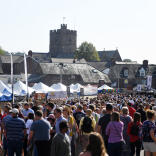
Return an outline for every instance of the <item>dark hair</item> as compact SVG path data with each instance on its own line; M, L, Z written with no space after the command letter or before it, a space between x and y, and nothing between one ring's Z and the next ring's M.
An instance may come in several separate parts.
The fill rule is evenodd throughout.
M54 110L58 112L56 113L60 113L61 115L62 111L60 108L57 108Z
M92 156L105 156L106 151L105 148L104 142L102 137L99 133L95 132L94 132L90 134L89 137L89 143L86 149L86 151L89 151L90 152Z
M112 121L116 121L119 122L120 120L120 116L119 112L114 111L112 114Z
M77 108L81 110L83 109L82 105L78 105Z
M93 112L95 108L94 105L90 104L89 106L89 110L90 108Z
M19 109L20 105L19 107L19 104L15 104L14 107L15 108Z
M34 114L33 113L29 113L28 115L28 119L30 119L34 120Z
M135 112L134 115L134 123L136 123L140 121L141 119L141 114L139 112Z
M106 110L108 111L112 111L113 109L113 108L112 104L106 104Z
M148 119L152 119L155 114L155 111L153 110L147 110L146 114Z
M53 104L55 103L49 103L46 105L53 109L55 105Z
M66 128L68 128L68 125L66 121L62 121L61 123L60 121L59 127L60 131L61 131Z
M39 110L38 109L35 113L36 116L41 117L43 116L43 112Z

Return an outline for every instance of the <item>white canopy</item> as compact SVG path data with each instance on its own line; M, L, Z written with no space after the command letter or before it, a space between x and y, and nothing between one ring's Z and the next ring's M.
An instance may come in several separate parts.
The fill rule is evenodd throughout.
M67 90L67 88L64 84L60 83L56 83L58 84L54 84L50 87L55 91L62 91L66 92Z
M74 93L75 92L79 93L81 88L84 88L81 84L77 83L78 84L73 85L75 84L71 84L70 87L70 93Z
M26 84L22 83L24 82L19 81L15 83L14 86L14 94L19 96L23 96L27 94L27 88ZM28 86L28 90L29 94L32 94L33 91L34 93L34 89L33 89L29 87Z
M8 92L9 93L10 92L11 94L12 90L0 80L0 93L6 92L4 93Z
M84 86L84 95L88 96L89 95L97 95L98 91L98 90L97 86L93 86L89 84L86 86Z
M54 91L52 88L46 85L41 82L39 83L35 83L33 87L32 87L36 92L37 93L47 93L51 91Z
M98 90L112 90L114 89L108 86L109 85L104 84L104 85L98 88Z

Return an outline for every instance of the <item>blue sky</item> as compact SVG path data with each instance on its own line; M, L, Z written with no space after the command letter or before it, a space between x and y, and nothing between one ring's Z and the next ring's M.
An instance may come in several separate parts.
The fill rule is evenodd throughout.
M54 29L58 29L63 21L63 17L66 17L65 23L68 24L68 29L77 29L78 39L77 46L85 40L94 44L97 50L112 50L118 48L122 58L129 58L135 61L141 62L145 59L148 59L150 63L156 64L156 48L155 44L156 38L156 0L0 0L0 45L4 49L11 52L11 51L15 52L20 51L26 52L30 50L38 52L48 52L49 48L49 30Z

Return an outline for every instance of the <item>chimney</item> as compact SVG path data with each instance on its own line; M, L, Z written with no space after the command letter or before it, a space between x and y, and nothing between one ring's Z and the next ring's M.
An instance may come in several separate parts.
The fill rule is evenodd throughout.
M28 52L28 56L32 57L32 51L30 49Z
M143 67L147 68L148 66L148 60L143 60Z

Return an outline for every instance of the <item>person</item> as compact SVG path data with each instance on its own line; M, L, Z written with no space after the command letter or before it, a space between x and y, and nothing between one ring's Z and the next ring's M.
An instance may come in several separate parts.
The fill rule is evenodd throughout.
M76 111L73 115L75 119L78 126L79 126L81 118L84 117L85 117L85 113L81 112L83 111L83 106L82 105L78 105Z
M72 156L75 156L75 136L78 132L78 127L74 118L71 114L71 110L70 107L66 106L63 108L63 115L66 119L68 123L69 127L69 135L71 142L71 150Z
M102 134L102 136L104 140L106 149L107 149L108 141L108 137L105 132L106 130L106 128L108 124L111 120L111 116L113 109L113 108L112 104L107 104L106 107L106 114L102 117L100 118L98 123L97 132L100 132L98 133Z
M141 114L137 112L135 112L134 115L134 121L130 122L128 125L127 134L129 135L130 139L130 145L131 151L130 156L134 156L136 152L136 156L140 156L141 144L141 140L139 134L140 136L140 130L142 125L141 120Z
M30 128L34 120L34 114L33 113L29 113L28 116L28 118L26 122L26 130L27 130L25 138L23 147L24 149L24 156L27 156L27 145L28 137L30 132Z
M89 136L89 142L84 152L80 153L80 155L78 156L107 156L107 155L104 143L102 136L98 133L96 132L92 132Z
M50 116L48 115L53 114L53 110L55 106L53 103L48 103L46 107L47 109L47 116Z
M128 102L129 115L133 118L134 117L134 113L137 111L133 108L132 103Z
M16 153L16 156L22 156L22 152L24 136L26 135L26 128L24 120L18 117L19 112L18 109L14 108L12 110L12 118L6 122L5 131L5 135L7 139L8 155L9 156L14 156L14 153Z
M30 142L32 139L34 137L36 148L37 146L38 156L42 156L44 155L49 156L50 154L50 148L49 144L50 136L50 132L51 128L50 124L47 120L43 119L43 115L42 111L39 111L39 110L35 112L35 120L32 124L30 129L30 133L28 139L28 144L29 146Z
M67 136L68 129L68 125L67 121L61 121L59 125L59 129L60 129L59 133L56 134L53 139L51 147L51 156L71 156L71 150L70 139L68 135Z
M142 135L143 145L145 153L145 156L150 156L152 152L153 156L156 156L156 132L155 117L155 111L151 110L147 110L146 115L147 113L147 120L145 121L144 122L142 126Z
M144 111L144 107L141 103L138 107L140 108L137 109L137 113L138 111L141 115L141 122L143 123L146 119L146 112Z
M123 129L124 125L123 122L120 121L120 114L118 112L114 112L112 113L111 122L108 123L106 130L106 135L110 136L109 137L108 142L108 152L109 156L121 156L122 152L122 148L123 136Z
M95 131L96 123L96 122L93 116L92 115L92 111L91 109L87 109L86 116L81 119L80 122L79 129L80 133L80 137L82 146L82 149L85 149L87 144L89 135L90 133Z
M59 133L60 131L59 126L60 122L65 121L67 121L63 116L61 108L56 108L54 111L54 115L56 119L55 125L55 129L56 133Z
M27 103L24 104L24 110L23 108L22 113L25 119L27 118L29 113L33 113L34 115L34 111L30 108L29 109L29 104Z
M7 139L5 135L4 134L5 127L8 120L9 121L12 117L11 113L12 115L12 108L11 107L6 105L4 108L4 113L1 124L1 134L4 136L2 142L3 140L3 147L4 155L2 156L6 156L7 154Z

